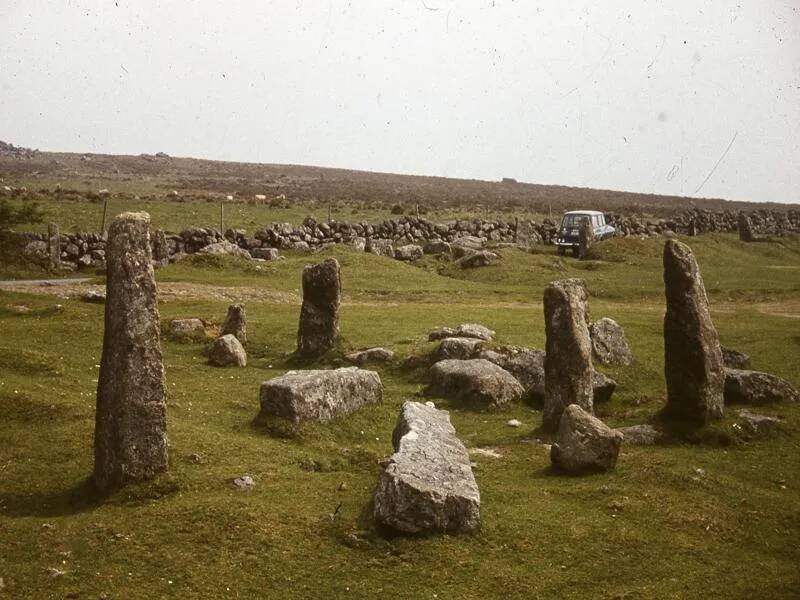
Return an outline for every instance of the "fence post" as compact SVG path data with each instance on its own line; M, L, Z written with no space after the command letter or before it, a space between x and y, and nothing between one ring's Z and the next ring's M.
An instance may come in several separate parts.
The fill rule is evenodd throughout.
M107 196L104 200L104 203L102 217L102 221L100 230L101 236L105 231L105 227L107 211L108 204L108 200Z
M224 234L224 199L220 199L220 232Z

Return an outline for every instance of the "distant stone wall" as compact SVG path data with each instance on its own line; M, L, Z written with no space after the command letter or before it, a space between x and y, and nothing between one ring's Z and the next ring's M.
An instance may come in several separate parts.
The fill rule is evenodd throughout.
M345 243L363 249L372 240L388 240L395 248L411 244L422 245L439 242L491 245L516 244L527 246L551 243L557 232L557 224L548 218L539 223L526 220L455 220L443 223L434 223L424 218L405 216L378 223L319 222L309 216L298 227L288 223L273 223L252 233L238 229L229 229L224 232L210 228L189 228L177 234L168 233L165 237L169 256L194 253L211 244L226 240L250 251L261 248L313 250L327 244ZM671 219L653 219L615 214L606 214L609 221L616 229L619 236L656 236L670 231L685 235L696 235L704 233L737 231L738 211L716 212L691 209ZM62 266L68 270L104 267L106 236L98 233L61 233L60 246ZM755 210L747 213L757 234L776 235L800 232L800 211ZM48 234L6 232L3 236L26 257L41 264L48 264Z

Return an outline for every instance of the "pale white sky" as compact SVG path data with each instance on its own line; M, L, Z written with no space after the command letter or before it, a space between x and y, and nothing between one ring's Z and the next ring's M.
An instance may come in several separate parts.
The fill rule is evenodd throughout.
M50 150L137 154L143 152L233 160L320 165L380 171L486 179L514 177L520 181L747 200L800 202L800 1L626 1L396 0L311 1L1 0L0 13L0 140Z

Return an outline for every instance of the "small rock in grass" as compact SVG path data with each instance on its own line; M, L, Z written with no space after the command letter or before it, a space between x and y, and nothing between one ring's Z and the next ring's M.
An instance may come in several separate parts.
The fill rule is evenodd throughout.
M252 477L248 475L241 475L243 476L237 477L233 480L233 484L236 488L241 489L249 489L255 486L255 483Z
M245 350L241 343L233 334L226 334L218 338L213 342L209 351L209 363L215 366L225 367L230 366L245 367L247 363L247 355Z
M615 466L623 437L621 433L611 428L576 404L571 404L563 411L559 424L556 443L552 445L550 455L553 466L563 471L576 473L587 471L607 471Z
M382 362L388 361L394 359L394 352L390 350L380 347L377 347L351 353L346 355L345 359L354 364L361 365L371 361Z
M780 429L781 425L781 421L779 418L752 412L746 409L743 409L738 412L739 416L742 420L743 426L746 430L753 434L765 434L772 433Z
M516 428L522 426L522 422L516 419L512 419L508 421L507 421L506 425L510 427L512 427Z
M653 445L660 441L662 437L662 433L649 424L640 424L616 429L623 434L625 444L634 445Z

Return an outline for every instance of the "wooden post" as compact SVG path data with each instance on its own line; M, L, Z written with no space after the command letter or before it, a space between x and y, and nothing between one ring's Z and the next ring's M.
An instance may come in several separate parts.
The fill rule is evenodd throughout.
M100 230L101 236L105 230L106 217L107 215L108 198L106 197L104 200L104 204L102 216L102 221Z
M332 212L331 205L329 202L328 209L328 224L330 224L332 220Z
M420 210L418 202L416 205L416 218L419 219L420 217Z
M220 232L224 234L224 199L220 199Z

